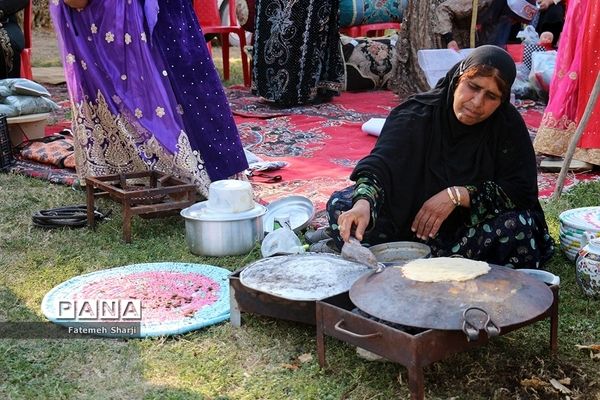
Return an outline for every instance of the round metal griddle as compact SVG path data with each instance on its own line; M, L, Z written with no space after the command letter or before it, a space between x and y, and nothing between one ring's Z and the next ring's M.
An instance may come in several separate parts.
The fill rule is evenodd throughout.
M502 266L490 265L490 271L473 279L464 281L422 282L411 280L405 277L400 267L389 267L378 273L370 273L357 280L352 286L349 293L351 301L360 309L373 316L386 321L419 328L446 330L463 330L466 309L484 310L476 317L480 319L488 317L500 328L528 321L542 314L553 304L553 294L549 287L543 282L525 273Z
M240 283L246 287L275 296L289 300L306 301L320 300L334 295L348 291L352 284L369 270L367 266L354 262L346 260L337 255L320 253L306 253L302 254L270 257L261 259L246 266L240 273Z

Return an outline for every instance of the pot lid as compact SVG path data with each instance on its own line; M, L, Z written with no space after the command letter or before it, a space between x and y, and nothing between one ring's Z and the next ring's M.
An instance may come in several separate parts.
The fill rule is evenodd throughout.
M421 282L406 278L400 267L389 267L378 273L373 272L359 278L350 289L350 299L358 308L371 315L386 321L419 328L447 330L461 330L464 321L463 314L469 308L476 307L484 310L499 328L531 320L546 311L553 303L553 294L549 287L542 281L528 274L505 267L490 264L490 269L487 273L466 281Z
M214 210L208 207L208 201L202 201L184 209L180 213L181 216L187 219L205 221L233 221L249 219L264 215L267 211L265 207L257 203L254 206L251 210L241 212L231 213Z
M261 259L246 266L240 273L240 283L249 288L275 296L290 300L305 301L319 300L348 291L352 284L369 270L368 266L346 260L337 255L324 253L306 253L302 254L268 257Z
M315 213L314 206L311 200L303 196L293 195L277 200L267 205L267 213L264 219L264 230L268 233L274 231L274 219L280 217L285 219L289 219L291 229L297 233L308 226L308 225L313 218Z
M585 245L583 249L588 252L600 255L600 237L594 237L590 239L587 239L587 243Z

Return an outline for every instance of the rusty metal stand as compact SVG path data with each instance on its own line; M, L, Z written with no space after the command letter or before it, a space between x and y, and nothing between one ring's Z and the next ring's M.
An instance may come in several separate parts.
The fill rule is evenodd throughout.
M252 289L245 287L240 281L239 275L243 268L233 272L229 277L230 293L231 324L235 327L241 327L241 312L251 313L291 321L298 322L311 325L315 325L315 301L297 301L285 299Z
M490 340L482 329L478 340L469 342L462 331L445 331L429 329L414 335L405 332L366 318L352 312L353 305L348 306L349 301L348 292L316 302L316 335L318 362L321 368L326 368L325 349L325 334L372 352L404 366L408 369L408 385L411 395L411 400L424 400L424 375L423 368L437 361L443 360L453 354L487 344ZM553 294L553 303L545 312L523 323L502 327L501 335L544 319L550 318L550 348L553 354L557 351L558 317L559 285L549 286Z
M134 215L146 218L153 218L176 214L180 210L195 203L196 199L196 189L194 185L157 171L146 171L141 172L90 177L86 177L87 223L90 228L95 228L94 209L95 198L107 197L117 202L121 203L123 211L123 240L127 243L131 243L131 221Z

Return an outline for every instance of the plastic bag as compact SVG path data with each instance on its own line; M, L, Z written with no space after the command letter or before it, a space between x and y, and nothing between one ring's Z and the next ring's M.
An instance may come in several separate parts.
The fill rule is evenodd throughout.
M543 52L534 52L532 55L532 67L529 76L530 83L540 99L548 100L549 88L555 68L557 51L545 51Z
M261 246L261 253L263 257L267 257L275 255L294 254L300 254L306 252L300 240L292 230L286 225L267 234L263 240Z
M517 38L521 39L523 44L537 44L539 41L539 36L535 29L532 25L527 25L524 29L524 30L518 32L516 36Z
M521 99L536 99L536 95L530 83L529 78L529 74L530 70L527 66L522 63L516 63L516 69L517 73L513 84L511 88L511 92L514 93L516 98Z

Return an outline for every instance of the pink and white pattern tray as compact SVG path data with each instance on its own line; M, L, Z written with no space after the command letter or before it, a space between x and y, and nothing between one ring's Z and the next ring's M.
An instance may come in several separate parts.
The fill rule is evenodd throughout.
M210 265L200 264L164 262L136 264L98 271L74 277L51 289L45 296L42 302L42 311L49 320L67 327L96 326L113 322L90 318L90 312L77 313L77 317L84 313L87 318L64 318L64 308L78 301L82 304L86 302L95 305L104 301L120 302L126 304L140 304L141 316L139 320L139 332L118 334L111 332L103 335L99 329L91 332L100 336L123 337L144 337L181 334L229 319L229 286L228 281L230 270Z

